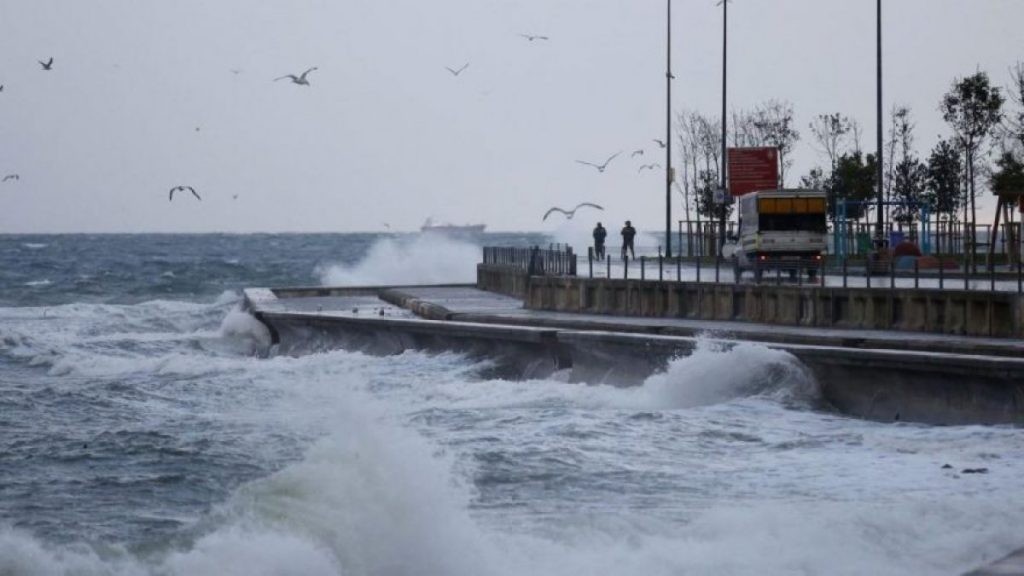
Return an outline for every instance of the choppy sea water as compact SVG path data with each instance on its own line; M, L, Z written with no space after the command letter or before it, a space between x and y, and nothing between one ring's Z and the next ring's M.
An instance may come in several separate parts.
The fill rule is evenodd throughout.
M817 398L817 385L795 358L752 344L721 352L708 343L635 388L567 383L564 378L521 382L488 380L487 360L409 352L388 359L341 351L294 357L258 357L260 326L238 310L240 287L471 280L479 248L455 242L368 235L0 236L0 574L240 574L447 575L676 574L957 574L1024 544L1024 431L1006 427L941 427L863 422L833 413ZM543 242L535 236L508 235L486 239L501 244ZM962 474L964 468L988 468L988 474Z

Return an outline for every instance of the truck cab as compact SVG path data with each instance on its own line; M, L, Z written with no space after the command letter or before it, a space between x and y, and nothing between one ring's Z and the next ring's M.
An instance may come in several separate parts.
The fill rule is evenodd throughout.
M812 282L821 271L827 246L827 204L825 192L814 190L765 190L747 194L739 198L739 235L735 240L732 257L736 282L740 280L743 271L751 270L755 279L758 283L766 270L785 271L791 279L805 271Z

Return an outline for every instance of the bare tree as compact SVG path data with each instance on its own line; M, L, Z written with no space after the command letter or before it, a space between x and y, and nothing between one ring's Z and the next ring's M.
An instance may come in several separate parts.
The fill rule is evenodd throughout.
M707 217L716 216L719 212L713 211L710 199L718 185L709 188L711 182L720 182L721 158L721 123L717 120L713 120L697 112L687 111L677 115L679 151L681 162L684 198L692 198L698 215ZM704 196L708 196L706 202Z
M800 137L800 133L795 127L794 112L792 103L770 100L758 106L750 115L752 124L755 131L757 139L762 145L771 146L777 148L779 157L779 187L785 187L786 173L793 163L791 155L794 148Z
M888 175L885 185L885 197L890 202L898 202L902 204L886 207L887 219L913 225L924 193L925 183L925 166L917 157L914 151L914 130L916 126L909 107L895 104L891 113L891 127L887 145L888 159Z
M1010 69L1011 83L1007 90L1010 99L1016 106L1016 110L1006 116L1001 127L1003 140L1002 144L1003 152L1009 151L1014 152L1024 160L1024 62L1018 62Z
M820 151L829 160L830 173L835 171L838 159L849 148L852 133L855 124L850 118L839 113L821 114L816 116L809 125L813 137Z
M753 124L753 119L749 111L732 111L731 133L734 147L752 147L764 145L759 139L757 131Z

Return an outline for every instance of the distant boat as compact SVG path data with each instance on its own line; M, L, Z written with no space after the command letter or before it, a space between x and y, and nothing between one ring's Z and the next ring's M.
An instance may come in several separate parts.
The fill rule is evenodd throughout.
M432 219L428 218L421 227L421 233L439 234L450 237L464 239L475 239L480 237L484 232L486 225L482 224L457 225L448 223L444 224L437 224L433 223Z

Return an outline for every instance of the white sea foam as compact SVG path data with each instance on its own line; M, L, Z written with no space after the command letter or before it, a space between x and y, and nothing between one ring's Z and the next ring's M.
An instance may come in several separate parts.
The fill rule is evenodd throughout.
M240 338L250 340L255 345L261 348L268 348L271 344L271 334L266 326L247 312L242 311L237 305L222 321L219 332L220 336L227 338Z
M691 354L672 359L665 370L651 375L640 386L624 387L583 383L566 383L564 373L546 381L480 383L461 381L452 382L449 389L456 397L448 399L461 406L474 407L514 404L569 403L583 407L635 410L673 410L718 404L749 397L762 397L785 403L809 404L819 400L819 390L812 374L791 354L752 343L725 345L717 341L701 339ZM490 387L490 394L476 394L473 388Z
M637 395L641 405L653 409L675 409L722 403L739 398L761 395L780 400L812 400L818 397L817 385L809 371L791 354L752 343L740 343L732 347L726 347L709 340L700 340L692 354L672 360L666 371L650 376L639 389Z
M35 250L39 250L48 247L48 244L44 243L23 243L22 246L28 249Z
M42 280L31 281L24 283L25 286L30 287L41 287L50 285L53 283L48 279L40 279Z
M476 265L480 257L480 248L469 243L434 234L423 234L402 238L385 238L377 241L369 250L364 258L354 265L331 265L319 267L316 271L323 284L336 286L401 285L422 284L467 283L475 281Z

